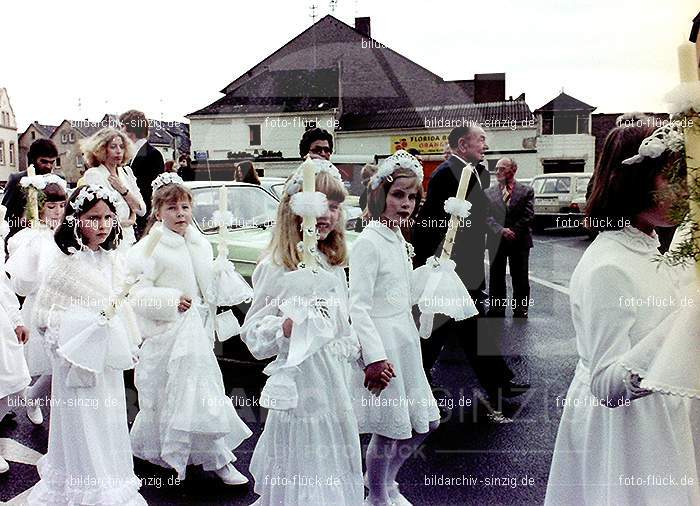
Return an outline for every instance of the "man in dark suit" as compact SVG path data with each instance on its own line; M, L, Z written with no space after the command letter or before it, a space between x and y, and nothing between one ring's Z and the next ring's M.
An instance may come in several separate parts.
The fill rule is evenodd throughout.
M22 177L27 176L27 170L10 174L9 178L5 186L2 204L7 208L6 215L6 219L10 227L9 237L26 226L23 217L26 205L26 195L19 183ZM36 175L42 175L51 173L55 167L55 163L58 157L58 152L54 142L49 139L37 139L30 146L28 153L28 163L33 166Z
M528 386L511 382L514 376L502 357L496 342L483 333L479 335L478 318L484 315L484 303L486 298L484 262L489 202L483 190L490 186L490 174L482 161L484 153L488 148L484 130L477 126L454 128L448 138L451 154L432 174L429 182L427 197L418 215L413 231L413 242L416 255L414 259L416 266L423 265L431 255L440 256L442 242L446 233L449 216L444 210L444 204L447 199L455 196L463 168L470 162L473 167L466 198L471 203L470 216L457 231L451 257L456 263L456 271L467 288L479 311L479 316L458 322L436 318L434 331L429 339L422 341L423 364L427 377L431 379L431 370L448 338L452 335L463 348L480 382L490 399L495 400L499 394L513 396L523 393Z
M149 123L144 113L136 110L129 110L119 117L122 129L135 146L135 155L129 164L137 180L137 184L146 205L147 213L142 217L137 216L135 228L136 239L140 238L150 213L152 192L151 184L158 175L164 172L164 160L160 152L148 142L149 130Z
M528 274L529 266L529 252L533 245L531 228L534 218L534 189L516 182L517 163L509 158L501 158L496 165L496 176L499 184L489 188L485 192L490 201L491 211L487 221L489 228L487 239L490 262L489 291L489 309L488 316L504 316L506 307L511 306L515 317L527 318L528 314L530 289ZM513 304L509 303L506 292L506 263L509 263L513 286Z

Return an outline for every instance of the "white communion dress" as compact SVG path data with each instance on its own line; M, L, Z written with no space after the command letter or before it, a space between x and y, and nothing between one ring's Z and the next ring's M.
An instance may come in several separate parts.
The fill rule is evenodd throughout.
M668 305L679 297L673 275L653 260L658 254L658 240L631 227L616 231L602 232L584 253L572 276L570 284L572 319L576 334L579 363L565 399L557 401L563 408L547 488L545 504L668 504L683 505L700 503L700 492L693 439L692 407L687 399L653 393L640 387L638 375L644 373L673 322L673 311Z
M264 430L256 446L249 468L255 480L254 490L260 497L254 504L264 506L278 505L341 506L361 505L363 500L362 468L359 435L348 387L349 361L357 356L357 341L349 325L347 309L347 283L343 268L329 265L325 257L321 256L322 267L335 277L336 282L326 300L336 329L332 334L336 337L320 347L297 366L294 405L276 409L274 404L268 412ZM300 271L289 271L273 262L269 256L259 262L253 274L254 299L243 326L242 338L256 359L276 358L265 371L272 371L285 364L290 353L290 339L284 336L282 326L286 317L283 312L284 302L296 300L294 293L283 293L282 287L287 285L285 276Z
M350 317L360 343L364 365L387 359L393 365L396 376L377 398L364 387L364 374L357 369L352 382L354 406L361 433L377 434L394 439L410 439L414 432L422 434L429 432L430 423L440 420L440 413L423 369L419 334L411 312L415 299L412 293L412 267L406 242L398 229L391 229L379 221L371 221L354 243L350 256Z
M15 328L23 324L18 299L10 286L10 282L3 268L0 274L0 398L19 393L27 387L31 380L24 355L24 346L19 342L15 333ZM0 247L4 246L4 241L0 238Z
M147 265L138 282L132 289L128 299L137 314L144 338L135 372L135 382L138 392L140 410L132 426L131 439L135 456L161 466L175 469L180 479L186 478L186 465L201 465L206 471L215 471L236 460L232 451L253 434L240 418L225 391L222 375L213 349L215 304L210 303L221 295L210 289L213 277L212 249L208 242L196 228L190 225L184 237L157 223L156 228L163 233L150 259L145 260L144 251L148 235L129 250L128 259L132 271L139 266ZM191 298L193 306L182 314L178 310L179 298L184 295Z
M94 505L138 505L147 503L138 492L141 482L133 472L133 460L128 430L123 371L133 367L138 340L136 323L128 305L123 305L114 317L108 320L100 315L116 291L120 289L124 271L116 251L86 250L57 258L50 269L37 295L32 317L38 329L46 329L45 338L53 356L52 399L48 452L36 463L40 478L28 497L28 504L45 505L89 504Z
M43 336L34 325L31 317L36 296L41 282L45 274L52 263L61 253L54 240L53 231L44 225L34 228L25 228L19 231L8 240L8 247L9 257L6 265L6 269L11 279L11 286L15 293L25 298L21 310L23 320L28 326L31 338L24 346L26 360L31 376L50 374L52 367L47 347L44 341Z

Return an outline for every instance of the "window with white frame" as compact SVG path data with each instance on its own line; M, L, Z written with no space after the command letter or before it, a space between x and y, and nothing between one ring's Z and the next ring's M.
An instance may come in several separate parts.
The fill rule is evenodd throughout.
M5 146L4 141L0 141L0 165L5 165Z
M15 145L12 141L9 144L9 161L10 165L15 165Z

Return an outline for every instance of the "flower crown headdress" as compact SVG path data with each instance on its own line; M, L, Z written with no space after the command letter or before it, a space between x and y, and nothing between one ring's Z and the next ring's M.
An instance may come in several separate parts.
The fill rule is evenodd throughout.
M424 175L422 166L419 160L405 150L399 150L382 161L376 173L369 179L369 186L372 191L378 188L380 184L386 180L391 181L391 175L396 169L401 168L412 171L416 175L419 184L422 184Z
M327 172L338 181L342 183L342 178L339 171L331 162L324 159L311 159L315 166L315 176L322 172ZM297 193L302 189L303 183L303 170L301 165L290 178L285 185L285 191L287 195L291 196Z
M87 185L78 188L78 195L75 200L70 202L70 205L76 215L81 213L84 205L86 201L90 202L96 199L103 199L109 201L115 208L119 201L119 197L116 192L106 187L95 185Z
M152 181L151 185L153 193L163 186L170 184L177 184L184 185L183 179L175 173L165 172L160 174Z
M684 149L684 136L680 125L674 121L657 129L648 137L643 140L638 150L638 154L632 157L625 159L621 164L629 165L641 162L645 158L657 158L662 155L665 151L679 152Z
M65 180L55 174L50 173L50 174L30 176L25 176L20 179L20 185L25 189L31 186L40 191L44 190L48 184L54 183L59 185L65 193L67 190L67 184Z

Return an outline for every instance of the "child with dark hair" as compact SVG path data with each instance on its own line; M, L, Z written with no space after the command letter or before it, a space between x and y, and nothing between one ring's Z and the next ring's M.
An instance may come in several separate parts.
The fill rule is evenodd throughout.
M677 177L684 180L683 135L675 124L653 131L637 127L617 127L606 139L587 212L590 227L601 232L584 253L572 275L570 283L570 304L580 360L565 399L544 504L700 504L700 489L696 480L686 486L675 486L685 477L697 475L693 437L694 427L689 398L662 395L647 386L644 379L658 351L672 335L670 326L675 320L673 302L679 298L678 273L666 265L658 263L659 243L655 228L673 226L675 219L671 210L685 198L683 185L676 186ZM632 476L662 476L671 480L669 485L628 486ZM693 348L697 340L693 332Z
M33 325L31 316L34 303L42 277L59 253L53 236L54 230L62 220L66 203L66 181L55 175L50 174L22 178L20 185L27 190L31 187L37 190L38 212L38 220L28 222L30 226L19 231L7 241L9 256L6 266L14 292L24 298L21 311L22 317L29 328L33 338L25 344L24 350L27 363L31 376L39 376L27 393L27 415L32 423L39 425L43 424L42 405L47 406L51 383L51 363L46 345L41 335Z
M53 407L50 421L48 451L37 463L40 480L28 496L28 504L147 504L138 492L140 481L135 475L127 422L123 371L133 367L139 334L133 313L127 304L118 305L112 295L122 288L125 276L116 248L122 235L116 216L116 207L119 196L109 189L98 186L83 186L75 190L68 203L65 215L55 234L55 240L61 252L48 271L37 295L32 317L33 323L49 345L53 362L52 391Z

